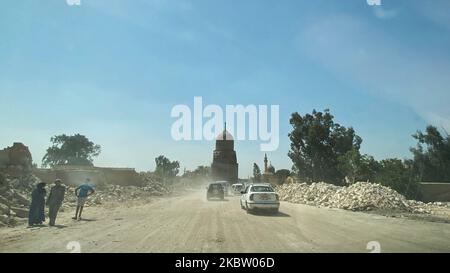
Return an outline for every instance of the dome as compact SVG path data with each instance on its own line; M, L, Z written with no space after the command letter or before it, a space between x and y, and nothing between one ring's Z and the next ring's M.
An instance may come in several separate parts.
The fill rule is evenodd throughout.
M233 136L227 131L225 129L223 132L219 134L216 138L216 140L234 140Z

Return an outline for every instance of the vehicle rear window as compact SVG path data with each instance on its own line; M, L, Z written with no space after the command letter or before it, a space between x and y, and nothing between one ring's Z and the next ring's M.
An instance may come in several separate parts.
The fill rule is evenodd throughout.
M274 192L274 190L269 186L253 186L252 189L253 192Z

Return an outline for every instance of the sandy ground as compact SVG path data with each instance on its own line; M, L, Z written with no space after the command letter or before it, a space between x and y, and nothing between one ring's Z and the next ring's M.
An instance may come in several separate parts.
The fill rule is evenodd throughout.
M71 220L72 212L66 211L61 214L58 220L59 227L42 227L28 228L24 226L0 229L0 252L71 252L71 247L75 246L80 252L370 252L366 245L373 240L379 243L381 252L450 252L450 224L405 219L333 209L319 208L282 202L279 215L257 214L248 214L239 207L239 197L229 197L224 201L206 201L204 192L196 191L180 196L156 199L149 203L117 204L86 208L83 221Z

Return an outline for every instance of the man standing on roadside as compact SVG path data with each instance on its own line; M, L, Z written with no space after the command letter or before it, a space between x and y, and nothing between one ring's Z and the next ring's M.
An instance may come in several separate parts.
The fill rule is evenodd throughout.
M56 219L58 211L60 208L63 202L66 188L62 184L61 180L60 179L56 179L54 183L56 184L51 188L51 190L49 196L47 200L47 206L49 206L49 226L54 226L55 224Z
M75 189L75 194L77 197L77 206L75 215L76 216L71 219L80 220L81 220L81 216L83 209L85 203L88 196L92 195L95 191L91 185L89 184L91 179L87 178L85 183L81 185Z

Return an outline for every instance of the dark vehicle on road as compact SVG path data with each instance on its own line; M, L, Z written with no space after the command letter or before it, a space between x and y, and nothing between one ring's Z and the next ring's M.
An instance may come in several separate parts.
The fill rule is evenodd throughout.
M209 200L212 198L220 198L218 199L224 200L225 193L224 192L224 188L222 184L220 183L212 183L208 185L207 190L207 200Z

